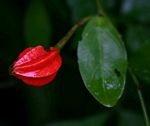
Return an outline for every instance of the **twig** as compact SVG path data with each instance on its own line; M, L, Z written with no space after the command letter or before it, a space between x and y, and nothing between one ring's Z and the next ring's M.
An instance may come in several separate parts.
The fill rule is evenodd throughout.
M129 68L129 72L132 78L135 85L136 85L138 94L140 101L143 112L146 126L149 126L149 121L147 112L146 108L142 94L141 87L140 89L140 84L137 78L133 72L131 68Z
M91 17L92 16L90 16L83 18L83 19L74 25L67 33L55 46L57 48L58 48L60 51L72 36L77 29L85 24Z

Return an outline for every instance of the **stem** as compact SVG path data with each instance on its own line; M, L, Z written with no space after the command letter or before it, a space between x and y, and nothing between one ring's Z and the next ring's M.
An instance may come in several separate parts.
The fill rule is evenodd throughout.
M74 25L67 33L55 46L57 48L58 48L60 51L72 36L76 30L87 22L91 17L92 16L90 16L83 18L83 19Z
M137 87L137 90L140 101L143 112L145 120L145 122L146 126L149 126L149 121L147 112L146 108L142 94L141 87L140 89L140 84L138 80L133 72L131 68L129 68L129 72L134 82Z
M98 15L101 15L106 16L105 12L104 12L102 7L100 3L100 0L96 0L96 3Z

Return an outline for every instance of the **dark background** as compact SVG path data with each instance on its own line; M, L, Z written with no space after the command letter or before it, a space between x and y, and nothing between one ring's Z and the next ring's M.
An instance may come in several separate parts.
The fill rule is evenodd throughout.
M65 47L61 53L63 60L63 65L53 83L42 87L36 87L28 86L23 83L9 74L9 68L15 60L20 52L27 47L30 46L42 45L46 47L53 46L58 42L73 25L82 18L89 15L97 15L95 0L17 0L0 0L0 126L113 126L144 126L144 120L142 111L135 86L127 72L127 79L125 89L123 95L115 107L111 108L107 108L98 103L85 88L79 72L77 61L76 50L78 42L81 38L82 28L78 30L70 41ZM128 54L129 62L133 67L138 78L141 84L141 89L143 93L149 116L150 108L150 92L149 94L150 86L150 41L150 0L102 0L102 5L114 25L120 33L125 43Z

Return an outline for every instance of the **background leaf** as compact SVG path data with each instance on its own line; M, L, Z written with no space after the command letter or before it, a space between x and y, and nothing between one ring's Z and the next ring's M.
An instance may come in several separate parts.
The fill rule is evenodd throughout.
M32 46L41 45L49 47L49 45L50 45L48 41L51 36L51 29L50 22L47 11L45 7L44 1L40 0L31 0L31 2L28 7L25 19L25 23L24 28L25 26L25 30L24 32L26 41L29 46Z
M72 120L64 121L56 123L48 124L45 126L104 126L105 123L108 118L108 115L110 114L106 113L102 113L100 114L94 115L90 117L88 117L78 120Z
M130 60L129 58L131 66L138 77L139 79L145 82L150 84L150 77L149 79L150 75L150 64L149 66L150 62L150 49L149 51L150 47L150 40L149 43L147 43L140 47L141 48L137 50L132 56L131 58L130 56Z
M125 76L127 64L126 52L123 43L120 38L118 33L117 33L113 27L106 18L102 17L93 17L89 22L85 28L83 33L82 36L82 41L79 43L78 48L78 60L80 72L85 85L90 92L99 102L108 107L114 106L120 97L123 91L125 82Z
M150 20L150 16L149 12L150 14L150 8L149 10L150 6L150 1L148 0L123 0L123 1L121 9L122 14L126 15L127 22L128 21L130 20L135 21L139 21L144 23L148 23Z
M18 52L22 50L23 49L25 44L24 43L22 37L22 28L21 30L22 25L21 20L22 22L22 18L19 13L20 12L21 14L22 10L18 8L17 7L16 2L10 1L1 0L0 3L0 19L1 17L0 24L0 53L0 60L1 58L0 65L0 88L8 88L14 86L15 86L15 84L13 80L10 76L8 72L8 70L9 66L16 57L17 54L18 56Z
M140 126L144 126L144 121L142 117L139 113L128 110L123 110L118 114L120 114L119 119L118 126L134 126L132 125Z
M87 90L85 87L78 68L76 51L78 43L81 39L82 29L83 27L79 29L69 41L61 53L63 64L56 78L54 83L40 88L29 87L16 78L9 75L8 70L9 66L15 61L19 53L28 46L33 46L39 44L46 46L51 45L55 45L76 22L85 16L92 15L96 15L96 7L95 0L43 0L39 1L25 0L0 0L0 45L0 88L0 126L29 126L51 124L59 124L64 123L68 124L68 122L78 124L87 124L102 126L101 122L103 113L109 113L110 115L105 122L104 126L109 126L113 125L117 126L121 123L134 125L142 124L140 118L136 118L136 114L143 116L136 89L131 78L127 75L126 87L122 97L116 107L107 108L99 104ZM149 94L150 85L146 78L150 78L149 75L142 72L144 69L149 70L149 47L147 44L149 43L150 23L149 17L150 7L149 0L99 0L105 12L118 30L122 37L126 41L126 45L130 62L141 84L145 103L146 104L148 113L150 113L150 92ZM50 33L46 32L38 32L39 36L33 38L32 35L28 41L27 38L26 28L29 33L33 33L34 29L31 25L28 29L27 19L30 9L33 13L33 7L36 11L34 17L41 10L43 19L41 18L37 20L33 17L35 23L40 22L46 22L47 26L37 25L37 31L41 26L45 29L48 29ZM126 117L121 114L125 112L120 108L125 108L126 110L132 110L131 113L127 111ZM35 6L40 6L36 10ZM43 33L45 37L40 37ZM132 114L134 111L139 113ZM93 123L89 123L90 119ZM35 43L31 40L35 40ZM98 116L94 115L98 113ZM38 39L43 38L45 39Z
M95 1L87 0L81 0L83 1L79 0L67 0L70 10L71 8L72 18L73 22L75 22L86 16L93 14L97 13L96 12L96 8Z
M150 31L149 28L144 25L139 25L135 24L133 25L129 25L127 30L126 37L126 45L128 50L129 58L129 62L131 66L134 70L135 74L137 75L139 79L146 83L149 83L150 85L150 64L150 56L149 58L150 52L150 40L149 35Z
M138 51L138 49L139 49L145 44L150 42L149 34L150 32L150 28L149 30L148 26L136 24L132 25L134 24L130 25L128 25L127 28L126 37L125 35L126 39L126 44L128 51L128 53L132 54L131 55Z

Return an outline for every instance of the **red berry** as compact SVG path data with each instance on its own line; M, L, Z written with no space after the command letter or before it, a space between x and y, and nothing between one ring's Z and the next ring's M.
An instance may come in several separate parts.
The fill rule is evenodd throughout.
M60 67L61 67L62 61L61 57L57 48L51 47L49 51L47 51L41 46L37 46L33 48L28 48L26 49L22 52L20 54L17 61L15 61L13 65L12 72L14 76L20 79L25 83L29 85L36 86L42 86L51 82L55 77Z

